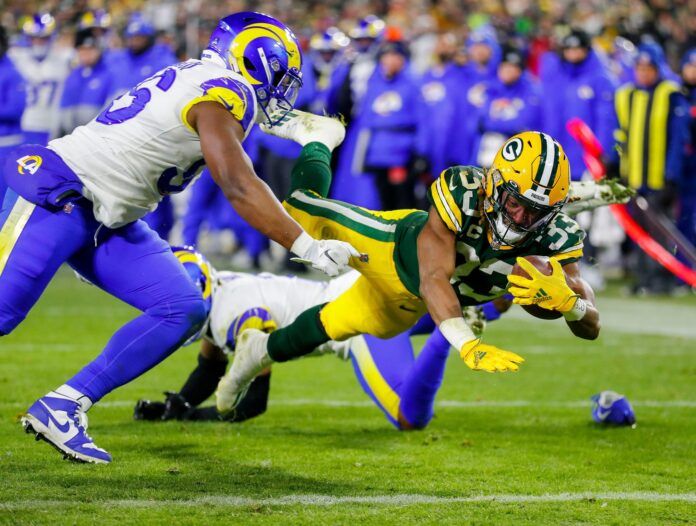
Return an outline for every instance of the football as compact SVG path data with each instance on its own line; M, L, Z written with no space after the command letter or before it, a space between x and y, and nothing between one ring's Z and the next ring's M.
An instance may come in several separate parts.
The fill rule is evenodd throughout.
M563 315L559 312L542 308L536 305L523 305L522 308L534 317L547 320L560 318ZM551 274L552 270L548 257L544 256L528 256L524 258L543 274L547 275ZM517 264L515 264L512 270L511 274L526 278L530 278L525 270Z

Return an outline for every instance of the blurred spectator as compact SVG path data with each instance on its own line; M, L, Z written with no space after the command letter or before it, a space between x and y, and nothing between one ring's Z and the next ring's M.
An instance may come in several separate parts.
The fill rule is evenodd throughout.
M56 30L56 22L49 13L41 13L32 16L22 26L23 36L27 38L29 43L28 47L14 47L10 49L10 56L27 84L27 106L22 118L22 127L25 142L45 145L52 138L56 136L59 127L58 106L63 89L63 85L70 69L71 51L59 47L55 42Z
M461 97L462 89L460 66L454 63L454 58L458 48L457 37L452 33L445 33L439 36L435 48L435 65L423 74L421 81L421 96L424 106L422 113L422 121L419 125L417 147L421 157L420 174L430 173L431 177L436 177L451 164L452 156L450 151L451 139L456 124L455 113L457 99Z
M140 14L132 15L125 29L124 34L126 49L117 60L117 65L120 82L120 87L123 91L127 91L146 78L163 68L177 62L176 58L170 48L164 45L156 43L154 26Z
M569 159L573 180L580 180L585 170L581 148L567 131L566 126L569 120L576 117L582 119L593 131L599 140L605 152L611 152L613 148L613 133L616 126L616 119L613 107L615 85L606 67L591 47L590 37L585 31L575 29L565 36L561 43L560 56L547 54L541 69L542 94L543 98L541 127L562 145Z
M26 102L26 90L24 82L12 61L7 55L8 39L5 28L0 25L0 171L4 165L5 158L12 149L23 142L23 136L21 130L21 118ZM0 208L2 203L6 189L4 178L0 173Z
M688 111L686 101L677 84L667 78L665 60L661 49L655 44L644 44L639 47L634 69L635 83L622 86L616 93L616 110L619 126L616 134L620 150L620 172L622 177L647 200L654 212L665 214L671 219L675 219L675 208L682 171L685 145L688 135ZM670 292L674 285L674 280L668 272L639 250L633 266L636 282L634 290L658 293ZM643 221L644 228L655 237L660 235L650 223Z
M346 54L346 62L335 69L327 94L327 110L329 114L341 115L348 125L360 108L360 102L364 96L368 80L374 71L376 64L376 56L385 27L384 21L372 15L361 20L350 32L351 44L350 52Z
M66 80L60 103L60 120L61 132L66 134L71 132L74 128L85 124L95 117L116 92L117 88L117 82L116 73L109 67L104 58L104 40L97 30L91 29L84 29L77 32L75 38L78 65L72 71Z
M685 94L689 108L689 140L686 146L685 157L682 172L680 196L680 212L678 222L679 228L692 243L696 246L696 48L691 48L684 56L682 61L681 74Z
M380 47L378 67L368 81L365 97L356 124L359 130L355 156L364 158L363 164L365 171L373 175L380 197L382 209L389 210L414 207L414 181L410 171L410 164L416 153L416 139L420 113L424 107L417 82L407 69L408 48L403 41L384 42Z
M468 62L464 69L466 80L469 84L466 92L468 101L477 108L482 108L485 98L486 84L495 78L500 58L500 47L494 30L489 26L483 26L471 34L466 42Z
M330 81L334 71L343 58L343 53L350 42L349 38L336 27L331 27L324 32L313 35L310 41L310 50L308 57L311 63L316 85L316 93L310 107L312 112L320 114L326 110L327 104L327 95Z
M497 77L488 83L485 92L485 101L481 109L478 126L481 136L476 164L485 167L491 164L498 150L510 136L526 130L538 130L540 123L540 89L536 82L524 71L525 56L519 49L507 47L502 50L501 61L497 69Z
M169 47L156 43L154 26L139 13L135 13L130 18L124 32L126 51L113 60L112 68L116 69L119 81L119 91L126 91L132 89L140 82L162 69L177 62L176 58ZM165 196L154 211L148 214L143 218L153 230L157 232L161 238L168 241L170 232L173 227L175 218L170 196Z

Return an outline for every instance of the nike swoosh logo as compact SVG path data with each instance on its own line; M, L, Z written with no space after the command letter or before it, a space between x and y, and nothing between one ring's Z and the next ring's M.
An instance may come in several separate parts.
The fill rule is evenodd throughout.
M611 412L611 410L610 409L603 411L602 409L598 409L597 414L599 419L604 421Z
M456 189L456 185L453 177L452 177L448 185L450 192L454 192Z
M416 309L412 309L407 307L403 305L399 305L399 309L409 312L410 312L414 313L418 311Z
M58 430L63 434L67 433L70 428L70 423L67 419L65 422L61 423L55 418L50 408L42 401L39 402L46 408L48 416Z

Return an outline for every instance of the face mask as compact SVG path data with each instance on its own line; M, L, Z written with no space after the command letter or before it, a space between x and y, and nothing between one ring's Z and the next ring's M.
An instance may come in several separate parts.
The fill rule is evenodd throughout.
M505 222L502 214L498 214L495 221L494 226L496 232L499 238L504 244L512 246L522 241L528 233L522 232L518 232Z
M50 48L49 44L34 44L31 48L32 56L36 59L40 60L45 58L48 54Z

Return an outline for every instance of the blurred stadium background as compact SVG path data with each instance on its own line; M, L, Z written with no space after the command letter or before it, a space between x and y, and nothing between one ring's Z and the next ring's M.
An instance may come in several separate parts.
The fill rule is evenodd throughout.
M558 137L571 158L574 180L589 177L582 150L565 126L575 116L585 121L601 142L600 170L629 184L643 199L630 202L628 211L683 272L681 280L638 250L607 209L581 218L590 235L583 273L597 290L603 325L601 339L590 343L568 336L565 325L532 319L517 308L487 331L489 339L526 357L524 372L506 377L470 373L457 356L450 359L432 426L420 433L396 433L361 390L348 364L331 358L300 360L275 369L268 414L233 429L226 424L169 421L150 425L131 420L134 402L178 386L195 362L196 346L183 349L154 369L108 397L91 411L106 448L118 450L118 461L105 469L62 463L21 433L17 417L30 401L95 355L114 330L134 315L134 310L62 270L23 326L0 342L0 523L197 523L210 520L268 523L508 523L659 524L692 522L696 492L693 447L696 425L694 297L692 292L696 234L696 4L691 0L427 1L62 1L0 0L0 161L16 144L49 140L93 118L113 98L167 64L199 55L219 17L247 8L270 13L290 25L304 44L305 62L300 108L342 115L348 126L347 140L335 157L334 196L372 208L421 207L426 186L447 164L485 164L504 137L525 129L542 129ZM173 243L197 244L221 268L301 272L236 215L206 176L147 217L150 224ZM254 132L244 144L259 173L282 198L298 147ZM609 429L591 424L589 395L609 388L628 395L637 412L638 428Z
M91 119L114 97L167 64L199 55L219 17L246 8L270 13L292 27L305 47L304 86L298 102L301 109L342 115L348 124L348 139L335 157L334 197L372 208L423 207L425 187L444 167L454 164L487 164L505 136L527 129L540 129L554 135L569 153L574 180L588 176L580 147L565 128L573 116L583 119L597 136L603 149L601 158L610 177L621 177L644 198L628 208L647 232L688 267L696 266L696 191L695 156L696 10L689 0L569 1L306 1L253 2L233 1L5 1L0 6L14 67L4 61L1 80L6 114L0 132L0 157L19 142L43 142ZM208 176L171 202L167 199L147 221L173 243L197 244L207 253L218 253L238 269L292 270L283 253L245 225L224 202ZM688 293L689 286L636 249L606 209L580 220L590 233L583 273L597 290L603 288L606 278L623 278L628 293ZM259 173L280 197L286 192L289 171L299 148L256 132L245 143ZM26 53L50 56L51 66L40 72L26 65ZM10 97L23 76L26 101Z

